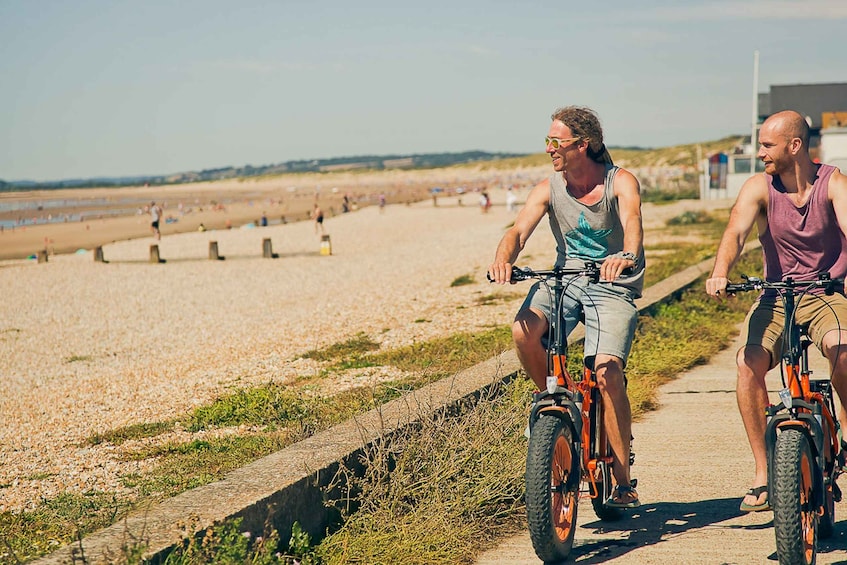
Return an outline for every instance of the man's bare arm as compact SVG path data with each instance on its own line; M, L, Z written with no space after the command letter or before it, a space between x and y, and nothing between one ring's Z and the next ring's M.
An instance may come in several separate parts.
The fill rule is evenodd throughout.
M545 180L534 187L528 197L524 206L518 214L514 224L505 234L499 244L495 253L494 261L489 267L488 271L494 281L500 284L504 284L510 281L512 267L520 252L524 247L528 239L540 221L548 211L549 203L550 185L549 180Z
M765 212L767 204L767 186L764 175L757 175L747 180L742 187L732 209L729 221L720 242L711 276L706 282L706 290L709 295L717 297L722 294L726 287L728 274L738 260L752 228Z
M617 173L614 180L614 191L618 201L619 212L623 231L623 251L638 256L643 252L643 228L641 208L640 186L636 177L628 171L621 169ZM628 259L613 256L606 259L601 267L601 279L609 281L616 280L625 269L635 267L635 262Z
M847 237L847 176L841 173L837 168L832 174L829 181L828 190L828 194L833 206L839 226L843 234Z

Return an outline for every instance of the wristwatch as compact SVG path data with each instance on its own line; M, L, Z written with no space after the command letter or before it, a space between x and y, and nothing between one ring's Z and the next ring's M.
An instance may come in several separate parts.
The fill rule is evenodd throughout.
M633 253L624 251L616 254L617 256L621 258L631 260L634 264L638 264L637 263L638 256Z

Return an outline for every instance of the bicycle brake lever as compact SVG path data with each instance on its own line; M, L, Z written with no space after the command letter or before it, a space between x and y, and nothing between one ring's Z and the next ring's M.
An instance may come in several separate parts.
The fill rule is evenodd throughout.
M526 280L531 278L531 271L529 268L513 267L512 271L511 282L518 282Z

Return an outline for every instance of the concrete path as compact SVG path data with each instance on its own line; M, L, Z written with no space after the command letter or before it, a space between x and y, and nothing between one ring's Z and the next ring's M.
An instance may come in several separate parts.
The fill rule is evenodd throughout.
M734 391L736 342L706 365L694 369L661 388L659 399L661 407L634 425L636 463L633 468L642 505L617 522L604 523L597 520L588 498L581 502L578 512L578 528L572 556L575 563L744 565L777 563L771 511L745 515L738 510L740 498L749 486L753 470L752 458L737 408ZM479 556L476 565L534 565L540 563L533 552L528 532L502 541ZM836 528L834 536L819 543L818 564L847 563L847 505L846 501L836 505ZM781 386L778 371L767 377L772 398ZM812 362L819 376L825 373L823 361L819 357ZM841 477L840 484L847 491L847 479Z

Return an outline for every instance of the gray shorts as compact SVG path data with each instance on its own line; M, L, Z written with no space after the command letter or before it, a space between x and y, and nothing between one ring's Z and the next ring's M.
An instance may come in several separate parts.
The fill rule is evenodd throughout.
M637 323L638 312L630 291L611 284L590 284L583 278L577 278L565 281L566 289L563 297L562 312L567 336L571 333L581 320L584 314L585 331L584 357L592 357L598 354L612 355L622 360L624 365L630 351ZM531 307L541 311L549 322L552 318L553 300L552 290L537 281L531 288L520 310Z

